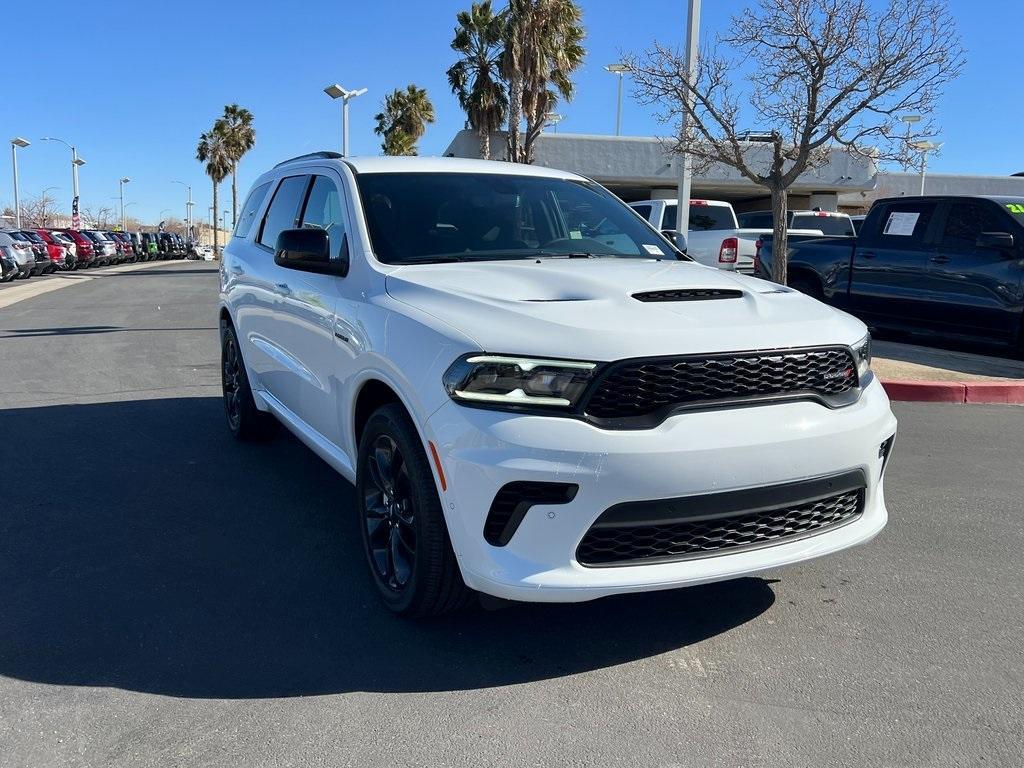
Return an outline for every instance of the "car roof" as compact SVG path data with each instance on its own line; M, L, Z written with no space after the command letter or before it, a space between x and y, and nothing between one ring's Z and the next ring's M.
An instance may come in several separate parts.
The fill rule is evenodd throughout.
M484 173L582 180L586 179L576 174L542 166L497 161L447 157L393 156L373 156L338 158L332 153L314 153L278 163L274 170L282 170L309 164L325 165L347 164L354 173L414 173L418 172L447 173Z
M879 203L904 202L923 200L932 201L957 200L987 200L995 202L999 204L1012 203L1019 203L1024 197L1024 195L1017 196L1009 195L932 195L918 196L904 196L880 198L874 202Z
M698 203L709 206L731 207L731 202L701 198L690 198L691 204ZM630 206L638 204L649 204L657 202L662 202L668 205L678 205L677 199L673 198L663 198L658 200L653 199L634 201L628 203Z

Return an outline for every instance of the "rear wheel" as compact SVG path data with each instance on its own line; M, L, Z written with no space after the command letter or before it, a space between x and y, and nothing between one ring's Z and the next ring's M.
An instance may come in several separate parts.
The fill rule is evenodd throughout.
M373 581L382 600L391 611L407 617L430 617L455 612L471 604L475 595L463 582L451 544L432 471L418 434L408 415L400 405L390 404L379 408L369 419L360 440L357 469L357 500L362 538Z
M265 439L274 433L277 423L273 416L258 410L254 400L234 328L230 324L222 320L221 327L222 355L222 388L225 413L230 431L238 439L243 441Z

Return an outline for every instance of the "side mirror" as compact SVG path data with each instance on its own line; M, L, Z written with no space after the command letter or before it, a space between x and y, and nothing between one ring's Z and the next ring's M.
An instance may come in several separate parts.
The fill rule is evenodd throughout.
M314 228L284 230L278 235L275 251L275 263L286 268L322 274L345 276L348 271L348 260L347 237L343 239L340 258L332 259L330 255L330 242L328 234L325 230Z
M1005 251L1012 250L1015 244L1014 235L1004 232L982 232L978 237L976 243L976 247Z
M686 236L682 233L676 230L662 230L662 234L668 238L673 244L679 250L683 253L687 252Z

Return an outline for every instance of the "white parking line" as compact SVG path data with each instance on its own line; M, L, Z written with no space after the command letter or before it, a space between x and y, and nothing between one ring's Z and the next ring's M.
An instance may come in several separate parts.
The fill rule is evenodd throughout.
M10 286L0 292L0 309L43 294L78 284L110 276L144 269L155 266L168 266L178 263L188 263L183 261L153 261L136 264L121 265L114 267L105 268L99 271L79 272L59 272L44 280L33 279L28 283L16 286Z

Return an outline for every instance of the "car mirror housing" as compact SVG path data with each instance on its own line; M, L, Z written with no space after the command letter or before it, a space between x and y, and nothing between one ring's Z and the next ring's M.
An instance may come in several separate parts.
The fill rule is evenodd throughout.
M686 236L682 233L676 230L662 230L662 234L680 251L685 254L687 251L687 247Z
M286 268L316 273L343 276L347 274L349 261L348 256L347 237L343 238L340 258L331 258L330 238L325 230L313 228L283 230L278 236L275 249L275 263Z
M976 243L976 247L1005 251L1012 250L1015 244L1015 240L1012 234L1005 232L982 232L978 237Z

